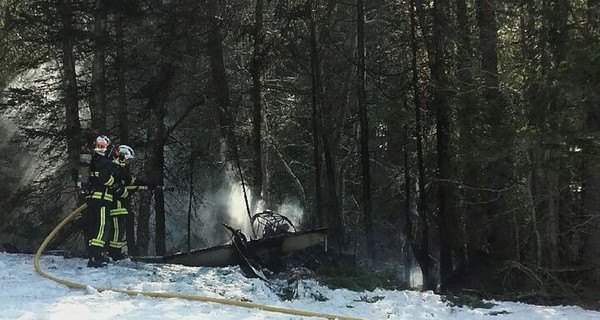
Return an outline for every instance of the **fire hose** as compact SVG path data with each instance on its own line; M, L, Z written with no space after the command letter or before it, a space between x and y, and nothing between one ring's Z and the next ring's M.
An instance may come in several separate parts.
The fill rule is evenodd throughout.
M317 317L329 319L352 320L361 320L358 318L307 311L285 308L242 301L202 296L163 292L136 291L113 288L97 287L92 287L99 292L110 291L126 294L130 296L142 295L157 298L179 298L193 301L210 302L234 306L286 314L298 316ZM50 242L66 224L80 214L87 208L87 204L83 204L66 217L55 227L38 248L33 261L35 271L41 276L73 289L79 289L86 290L88 285L83 284L61 279L46 273L39 267L39 259L42 253Z

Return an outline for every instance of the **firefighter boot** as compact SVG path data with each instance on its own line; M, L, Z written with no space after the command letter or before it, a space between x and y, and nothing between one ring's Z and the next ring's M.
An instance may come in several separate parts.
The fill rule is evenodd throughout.
M87 267L98 268L107 266L107 263L95 257L90 257L87 264Z
M122 260L127 258L121 251L121 249L109 248L108 254L112 260L116 262L117 261Z
M91 257L89 258L87 266L97 268L106 266L109 261L110 261L107 257L103 255L102 248L92 247L90 249Z

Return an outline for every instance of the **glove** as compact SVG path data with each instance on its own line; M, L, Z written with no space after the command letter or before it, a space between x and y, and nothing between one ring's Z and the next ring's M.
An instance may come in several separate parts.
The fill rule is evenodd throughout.
M117 199L127 197L127 190L126 190L124 185L120 183L116 183L118 184L112 184L114 185L109 188L109 193L113 195L114 196L112 197Z

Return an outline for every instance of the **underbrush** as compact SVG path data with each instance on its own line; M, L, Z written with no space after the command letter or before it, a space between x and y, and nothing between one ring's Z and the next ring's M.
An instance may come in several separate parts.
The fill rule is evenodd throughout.
M317 271L317 277L320 282L332 289L343 288L354 291L372 291L377 288L393 290L394 289L408 289L408 286L395 278L391 271L383 272L378 272L370 271L362 267L343 263L338 263L321 266Z

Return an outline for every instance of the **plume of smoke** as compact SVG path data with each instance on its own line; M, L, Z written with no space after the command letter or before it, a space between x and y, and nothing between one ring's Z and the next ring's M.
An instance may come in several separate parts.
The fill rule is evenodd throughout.
M246 186L246 197L244 196L244 189L241 183L229 177L222 188L207 193L205 196L209 205L206 206L201 216L203 223L200 233L207 241L208 246L220 244L229 241L229 236L222 224L222 222L236 229L240 229L248 238L254 238L254 233L250 221L250 216L269 208L264 208L264 202L260 201L256 206L255 212L248 213L246 202L247 197L248 205L252 202L253 195ZM274 211L287 217L293 223L296 228L300 227L304 212L298 200L293 198L287 198L285 202L274 207Z
M251 203L252 199L252 195L249 189L245 187L246 195L244 197L244 188L241 183L238 183L230 180L228 189L229 193L227 201L228 214L230 225L235 228L240 230L248 236L253 235L252 227L250 223L250 216L246 204L246 197L248 202Z
M191 249L195 249L223 244L230 241L230 234L223 224L242 231L249 239L261 235L254 235L258 230L259 225L251 226L251 216L269 209L285 216L298 228L302 220L303 210L298 200L294 198L288 198L281 204L274 204L269 208L265 206L265 202L261 200L254 202L254 196L249 187L242 184L236 170L232 165L228 165L225 170L220 172L215 176L213 171L208 173L209 180L197 181L204 186L201 206L194 209L197 220L192 222ZM187 206L171 207L170 222L169 228L172 236L173 244L179 248L187 247ZM185 192L176 196L179 200L174 202L188 204L189 195ZM253 203L255 207L249 209Z
M300 228L302 220L304 215L304 211L298 200L294 198L287 198L284 202L277 207L277 213L278 213L288 218L293 224L296 228Z
M205 193L207 204L203 209L200 218L203 222L201 226L200 234L206 240L208 247L229 241L229 235L225 227L221 224L226 224L236 229L240 229L245 234L250 237L253 233L250 224L250 219L247 212L243 189L241 183L234 181L230 176L222 187ZM251 194L246 187L248 201L251 201Z

